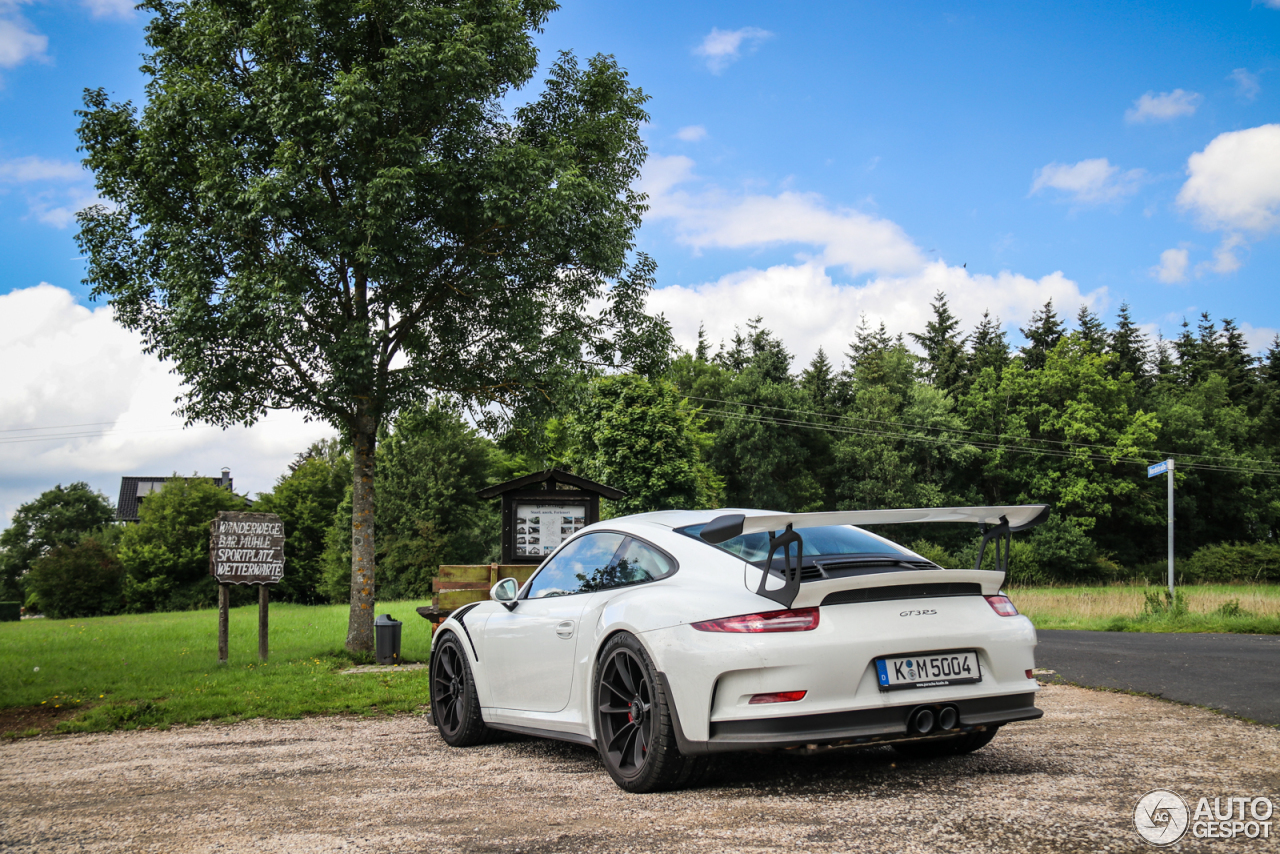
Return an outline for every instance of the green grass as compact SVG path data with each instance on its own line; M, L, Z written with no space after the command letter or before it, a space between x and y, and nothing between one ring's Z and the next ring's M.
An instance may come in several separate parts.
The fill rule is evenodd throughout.
M292 718L316 714L352 713L365 715L423 711L429 699L426 670L385 674L341 675L354 661L343 649L349 606L271 605L270 660L264 665L257 660L257 606L232 609L229 665L217 664L217 613L213 610L72 620L32 620L0 623L0 732L11 737L56 732L103 731L265 717ZM1009 591L1016 604L1038 627L1119 631L1280 633L1280 585L1205 585L1183 588L1185 609L1151 607L1145 597L1161 588L1128 587L1016 588ZM402 658L405 662L426 661L430 648L430 626L413 611L423 601L379 604L378 613L390 613L403 622Z
M1197 585L1178 588L1182 607L1169 608L1164 599L1164 588L1133 586L1055 588L1012 588L1008 592L1020 611L1029 617L1038 628L1109 631L1168 632L1206 632L1260 634L1280 634L1280 585L1268 584L1245 585ZM1156 607L1147 605L1147 592L1154 596Z
M343 649L349 606L270 605L270 654L267 664L257 661L257 605L231 609L228 665L217 664L217 612L213 610L66 620L33 620L0 623L0 710L22 707L58 718L58 732L102 731L264 717L296 718L304 715L342 713L376 714L420 711L429 700L426 669L399 673L341 675L354 661ZM413 611L423 601L379 604L378 611L402 620L402 661L426 661L430 650L430 625ZM28 728L7 735L32 734Z

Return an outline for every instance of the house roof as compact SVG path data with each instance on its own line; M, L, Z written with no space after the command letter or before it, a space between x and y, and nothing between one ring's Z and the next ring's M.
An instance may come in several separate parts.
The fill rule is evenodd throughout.
M151 493L159 490L167 480L176 479L171 476L126 476L121 479L120 495L116 507L116 517L118 521L135 522L140 520L139 511L140 499ZM198 479L207 480L218 486L224 485L224 480L221 476L207 478L180 478L184 479ZM225 484L228 489L232 488L232 478L226 477Z
M594 492L607 499L617 500L626 496L626 492L588 479L560 469L551 468L476 491L479 498L493 498L502 494L538 484L547 484L544 488L553 489L560 483L586 491Z

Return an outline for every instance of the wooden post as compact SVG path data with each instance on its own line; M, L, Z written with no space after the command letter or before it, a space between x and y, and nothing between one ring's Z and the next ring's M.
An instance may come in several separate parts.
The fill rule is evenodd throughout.
M259 584L259 640L258 649L260 661L266 662L268 658L268 604L269 596L267 584Z
M228 637L229 615L229 585L222 582L219 586L218 598L219 602L218 629L218 658L219 664L228 664Z

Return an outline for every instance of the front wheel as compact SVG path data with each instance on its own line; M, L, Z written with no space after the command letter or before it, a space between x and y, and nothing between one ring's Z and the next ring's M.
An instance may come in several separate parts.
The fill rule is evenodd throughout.
M905 756L913 758L936 758L961 755L973 752L985 746L992 741L1000 727L991 727L985 730L966 733L952 737L891 744L894 750Z
M483 721L473 673L465 652L456 635L450 632L441 639L431 659L430 688L433 719L444 741L451 746L462 747L484 743L491 738L492 732Z
M634 793L647 793L687 787L700 778L707 765L706 757L686 757L678 750L671 715L671 702L656 679L656 670L643 647L633 635L621 632L607 642L598 659L593 694L598 751L609 774L621 788Z

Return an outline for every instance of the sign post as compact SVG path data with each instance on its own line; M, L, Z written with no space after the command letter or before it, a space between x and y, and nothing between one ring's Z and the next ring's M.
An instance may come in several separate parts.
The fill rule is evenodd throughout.
M231 584L250 584L259 586L259 657L264 663L268 656L268 585L278 583L282 579L284 564L284 537L283 524L275 514L222 511L211 524L210 555L210 573L219 582L219 664L226 664L228 659L228 615Z
M1155 477L1163 473L1167 473L1167 532L1168 587L1171 602L1174 595L1175 578L1174 569L1174 459L1170 459L1148 467L1148 478Z

